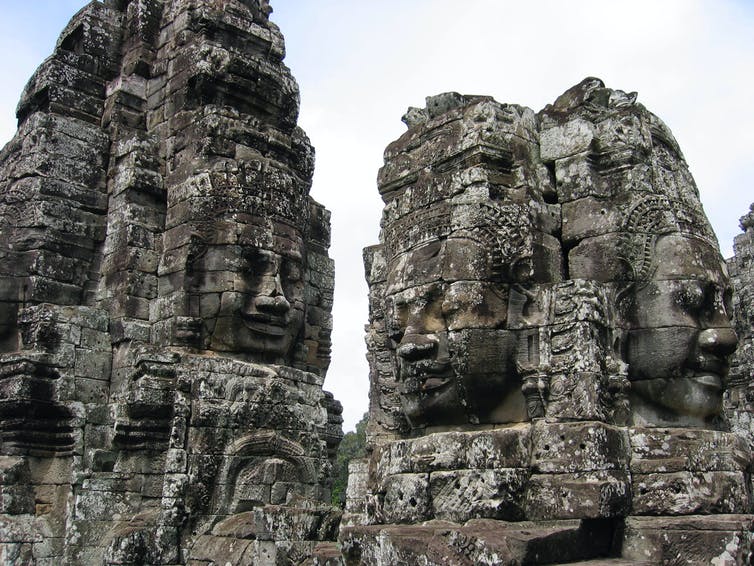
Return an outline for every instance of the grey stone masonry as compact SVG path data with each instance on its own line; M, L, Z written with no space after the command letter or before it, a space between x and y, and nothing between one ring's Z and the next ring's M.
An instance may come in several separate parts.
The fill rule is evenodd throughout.
M587 78L539 112L486 97L447 93L427 98L426 108L411 108L404 117L409 130L387 147L377 186L384 202L380 242L364 252L370 302L367 342L371 385L366 458L352 464L341 537L346 564L597 564L748 564L752 561L751 438L749 312L752 221L745 219L746 234L738 237L734 279L743 349L728 381L729 358L738 343L731 321L731 285L717 240L704 214L697 189L677 142L662 121L637 102L637 94L610 89L599 79Z
M749 439L750 445L754 446L754 228L754 208L739 220L743 232L734 238L734 256L727 261L734 290L733 301L736 329L739 341L738 349L732 359L725 400L726 413L731 423L732 428Z
M107 0L90 2L67 24L52 54L29 80L17 109L19 129L0 157L0 563L46 566L68 565L291 564L333 551L341 511L330 506L331 468L342 433L342 405L321 388L330 359L333 289L329 212L309 196L314 163L314 149L298 125L298 86L284 63L284 42L266 0Z

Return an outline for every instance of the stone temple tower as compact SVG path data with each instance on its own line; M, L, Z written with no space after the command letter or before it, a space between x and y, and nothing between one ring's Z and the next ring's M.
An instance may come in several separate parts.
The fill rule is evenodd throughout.
M750 443L754 444L754 289L754 204L751 209L739 220L743 232L734 239L734 256L727 261L734 290L733 298L736 328L739 339L739 346L731 362L729 385L725 400L725 409L734 430L747 437Z
M309 196L314 160L309 140L297 124L299 89L284 63L284 43L266 0L108 0L91 2L70 20L54 51L28 82L17 109L19 132L0 154L0 562L16 564L207 564L299 564L322 541L334 540L340 513L329 506L331 461L341 436L341 407L322 387L330 356L333 266L329 256L329 212Z
M486 97L448 93L428 98L426 108L411 108L404 117L409 131L387 147L377 183L385 205L379 244L365 250L366 276L371 290L367 339L371 384L367 459L352 463L341 540L348 564L613 564L749 564L752 558L751 437L740 402L724 412L723 397L739 402L741 392L727 383L728 361L738 342L731 324L731 287L726 267L679 146L664 123L636 101L638 95L608 88L597 78L587 78L539 112Z

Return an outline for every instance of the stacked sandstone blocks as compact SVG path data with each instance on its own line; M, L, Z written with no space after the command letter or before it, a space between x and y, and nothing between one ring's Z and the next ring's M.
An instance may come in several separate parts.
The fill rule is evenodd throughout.
M754 308L754 289L753 285L754 279L754 207L739 220L743 232L736 237L734 243L734 256L727 261L734 289L734 304L736 329L739 339L739 345L731 363L729 382L725 403L726 412L736 430L748 437L750 444L754 443L754 390L751 385L754 381L754 346L752 342L754 335Z
M18 107L19 131L0 156L0 562L18 564L292 564L312 555L316 545L335 538L340 513L329 506L331 463L341 435L340 404L322 389L330 354L333 266L329 256L329 212L309 197L314 152L304 132L297 127L298 87L284 63L283 35L269 19L270 7L261 0L110 0L88 4L67 25L54 51L29 81Z
M341 538L347 563L500 564L552 564L586 560L638 564L748 564L752 549L751 452L747 434L735 423L746 418L746 409L721 410L729 357L737 345L731 323L731 288L718 244L701 207L697 190L673 135L659 119L636 102L636 94L608 89L597 79L585 79L539 113L483 97L448 93L427 99L426 109L411 108L404 118L410 130L387 148L378 186L385 203L380 244L364 251L370 292L370 318L367 337L371 374L369 456L353 465Z

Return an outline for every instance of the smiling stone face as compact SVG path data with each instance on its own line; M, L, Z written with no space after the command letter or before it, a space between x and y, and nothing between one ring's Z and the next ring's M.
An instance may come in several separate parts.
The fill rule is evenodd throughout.
M217 246L208 252L200 268L205 271L198 273L196 294L199 301L206 303L201 313L207 328L210 349L231 354L254 361L280 363L290 360L295 343L301 332L304 318L304 273L302 244L299 237L293 244L282 245L274 239L271 249L246 246ZM232 267L234 271L211 271L221 261Z
M512 339L504 328L507 318L508 291L506 286L495 280L490 250L482 243L469 237L452 236L447 239L425 243L394 258L388 266L387 285L387 323L392 357L400 383L402 408L413 427L430 423L437 426L504 419L518 420L523 418L520 388L511 369ZM515 397L513 410L509 405L511 395ZM510 414L500 416L501 410Z
M655 247L655 254L661 259L651 281L638 287L634 295L631 310L632 328L629 333L628 352L629 371L635 420L659 424L702 425L720 413L724 378L728 369L727 357L735 350L737 339L729 318L731 287L717 252L704 242L678 234L660 237Z
M244 253L244 266L235 278L233 290L223 294L218 320L211 339L211 346L214 350L256 355L272 359L288 356L294 341L301 329L303 318L303 278L300 254L284 255L273 251L252 249Z

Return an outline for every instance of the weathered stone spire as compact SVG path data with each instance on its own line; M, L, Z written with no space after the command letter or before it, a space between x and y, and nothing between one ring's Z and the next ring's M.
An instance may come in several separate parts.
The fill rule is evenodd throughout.
M607 88L600 79L586 78L540 112L483 97L447 93L428 98L426 108L409 110L404 117L409 131L387 147L377 183L385 205L379 244L364 250L371 307L367 338L371 385L367 459L352 463L341 540L347 559L370 564L558 564L592 560L598 563L664 564L677 560L704 563L751 561L750 413L733 406L733 430L721 411L729 357L737 345L730 319L730 285L715 237L701 207L698 190L669 128L637 102L637 94ZM743 250L751 231L746 220L747 233L736 242Z
M321 389L330 354L333 266L329 256L329 212L309 197L314 161L313 149L298 123L299 88L285 64L283 36L270 20L267 0L109 0L89 3L68 24L51 55L28 82L18 107L19 131L0 156L0 477L4 477L0 527L0 556L26 564L181 564L210 557L223 563L273 563L311 555L316 542L333 538L338 515L329 508L330 463L340 437L340 405Z
M731 368L725 402L727 415L733 428L748 438L750 444L754 446L754 204L740 220L740 226L743 231L734 238L734 256L727 261L734 290L733 296L736 330L739 340L739 346L731 362Z

